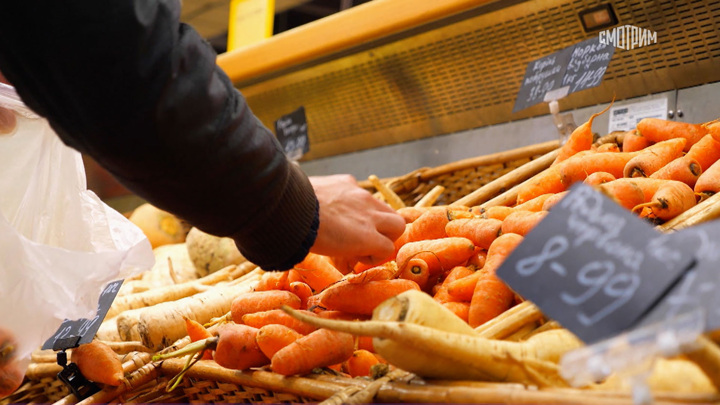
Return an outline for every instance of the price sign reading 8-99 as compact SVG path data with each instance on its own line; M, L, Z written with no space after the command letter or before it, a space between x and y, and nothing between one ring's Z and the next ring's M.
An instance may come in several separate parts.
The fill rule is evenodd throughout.
M693 261L693 255L672 246L669 237L655 230L647 223L590 187L581 184L573 187L568 195L555 205L546 218L529 233L498 270L498 275L512 288L527 299L535 303L545 314L573 332L586 343L592 343L631 329L640 319L686 271Z

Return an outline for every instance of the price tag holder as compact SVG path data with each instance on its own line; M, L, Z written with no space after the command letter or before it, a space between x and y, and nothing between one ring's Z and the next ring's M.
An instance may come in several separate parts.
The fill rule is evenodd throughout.
M98 307L95 317L90 319L66 320L62 323L54 335L43 344L42 349L63 350L75 347L92 341L106 315L124 280L118 280L110 283L105 287L99 298Z
M552 54L531 62L528 65L512 111L514 113L545 101L557 100L572 93L597 86L600 84L614 53L614 46L599 43L599 37L594 37L558 51Z
M705 316L704 323L706 331L720 329L720 296L717 292L720 287L720 272L718 272L718 264L720 260L720 221L712 221L669 234L672 245L693 253L696 259L696 265L684 275L680 281L657 306L642 320L642 325L649 325L654 323L665 322L680 315L702 309Z
M282 117L275 122L275 126L276 136L282 146L284 151L289 158L296 161L300 159L303 155L309 152L309 142L307 121L304 106Z
M496 272L510 287L535 304L548 316L556 320L588 344L614 336L633 327L674 285L693 263L692 255L674 246L669 235L658 232L651 225L587 185L581 183L573 186L568 194L556 204L544 220L535 227Z

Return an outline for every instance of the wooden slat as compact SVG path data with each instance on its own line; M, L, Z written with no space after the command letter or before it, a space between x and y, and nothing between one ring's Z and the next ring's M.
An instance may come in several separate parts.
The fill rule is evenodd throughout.
M493 0L374 0L274 36L260 43L219 55L217 63L235 83L287 67L306 62L377 39L396 33L488 3Z

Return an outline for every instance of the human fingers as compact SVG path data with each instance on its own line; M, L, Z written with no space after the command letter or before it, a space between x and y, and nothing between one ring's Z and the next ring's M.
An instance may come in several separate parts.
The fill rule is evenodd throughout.
M395 247L393 241L386 236L376 231L375 233L367 236L363 245L363 249L360 254L359 261L360 261L366 264L373 265L381 263L391 256L395 251Z
M376 214L375 222L377 231L386 236L393 241L397 240L404 232L406 227L406 223L402 216L396 213L389 213L381 212Z

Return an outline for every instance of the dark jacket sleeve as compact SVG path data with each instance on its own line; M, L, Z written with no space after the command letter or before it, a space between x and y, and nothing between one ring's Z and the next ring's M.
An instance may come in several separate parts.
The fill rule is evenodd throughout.
M180 5L177 0L75 0L53 1L24 0L4 3L0 11L0 68L28 106L47 119L65 143L95 159L129 189L150 202L183 218L196 227L216 235L233 237L246 258L266 269L284 270L303 259L314 241L318 225L318 203L308 179L297 166L288 161L271 132L253 115L242 96L216 64L214 51L191 27L179 23Z

